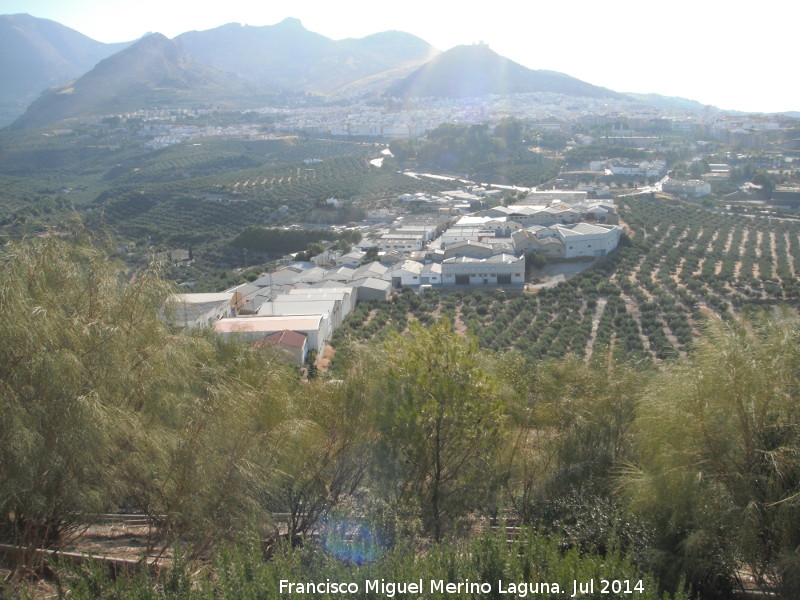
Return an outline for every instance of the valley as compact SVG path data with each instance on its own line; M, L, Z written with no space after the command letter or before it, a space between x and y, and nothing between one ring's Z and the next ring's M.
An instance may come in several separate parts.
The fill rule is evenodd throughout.
M30 15L0 15L0 68L0 450L0 548L5 565L0 597L289 598L288 589L309 586L308 598L328 598L363 581L385 590L452 589L459 598L501 595L506 581L553 594L610 579L628 582L643 599L797 598L800 564L800 420L797 371L800 349L800 127L796 114L731 112L682 98L615 92L554 71L527 69L478 42L440 51L416 36L397 31L336 40L311 32L295 18L260 27L235 24L109 46ZM61 562L42 558L57 549L100 551L112 560Z

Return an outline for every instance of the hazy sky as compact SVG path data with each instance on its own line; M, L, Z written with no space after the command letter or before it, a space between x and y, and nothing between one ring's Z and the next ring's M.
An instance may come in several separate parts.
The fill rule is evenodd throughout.
M395 28L419 36L440 50L480 41L488 43L493 50L529 68L558 71L621 92L649 92L686 97L726 109L749 111L800 111L800 82L798 78L796 33L800 4L793 0L766 0L734 3L729 0L667 0L659 2L628 0L492 0L485 2L438 0L367 1L361 0L229 0L215 3L199 0L0 0L0 13L26 13L54 20L102 42L128 41L155 30L171 38L186 31L208 29L232 22L258 26L275 24L287 17L298 17L307 29L333 39L363 36Z

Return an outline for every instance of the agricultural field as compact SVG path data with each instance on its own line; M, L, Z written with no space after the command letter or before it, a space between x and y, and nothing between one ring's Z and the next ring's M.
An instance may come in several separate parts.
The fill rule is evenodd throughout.
M255 225L274 226L296 223L344 223L361 218L365 208L397 197L400 193L441 190L445 184L439 181L411 178L388 168L376 168L368 162L379 154L381 148L371 143L290 136L278 139L250 140L205 140L149 150L127 140L90 139L77 144L70 136L38 139L7 132L0 147L0 240L19 239L77 219L93 230L111 233L117 245L130 249L124 257L134 268L149 261L154 253L186 248L193 250L193 267L167 274L177 281L191 280L209 291L231 283L232 267L246 266L246 255L228 245L245 228ZM344 201L341 210L319 210L331 196Z
M215 178L214 190L222 193L249 197L268 203L297 198L308 199L321 199L333 197L345 200L377 200L395 198L400 194L421 191L437 191L444 189L443 185L431 181L415 179L388 169L382 169L371 166L368 161L375 155L373 148L372 152L362 152L328 159L319 163L265 168L239 172L223 177Z
M618 202L629 233L616 253L600 260L593 267L554 287L540 289L535 293L513 293L497 290L438 292L419 296L409 290L388 301L360 306L338 332L334 341L381 339L392 329L402 331L413 318L425 324L447 316L457 331L471 331L483 347L497 351L514 350L530 361L575 354L589 361L605 361L610 357L641 362L658 362L687 354L709 315L725 316L759 307L785 305L796 311L800 297L800 221L755 218L706 210L696 205L628 197Z

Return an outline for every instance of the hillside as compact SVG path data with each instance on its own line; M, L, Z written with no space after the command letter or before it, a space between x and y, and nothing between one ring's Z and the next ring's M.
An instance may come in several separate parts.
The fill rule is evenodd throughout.
M186 32L176 38L194 58L219 69L234 73L250 81L323 94L360 91L388 78L399 79L426 61L435 51L429 44L414 36L400 32L384 32L358 39L333 40L309 31L296 19L287 19L275 25L255 27L232 23L211 30Z
M27 112L10 126L15 129L34 128L55 123L67 118L91 114L103 114L149 108L162 108L178 106L232 104L243 97L254 95L257 89L232 75L223 73L200 63L185 53L177 43L160 34L151 34L122 51L102 61L92 70L76 80L47 91L29 106Z
M389 91L390 95L398 97L480 97L495 94L505 94L539 92L548 92L587 97L623 97L613 91L590 84L564 74L545 70L532 70L499 55L484 44L467 46L458 46L434 58Z
M678 97L665 96L653 93L645 94L628 92L626 95L638 101L657 107L666 109L692 111L701 111L710 107L694 100Z
M27 14L0 15L0 126L5 125L24 112L26 106L46 88L66 82L87 72L101 60L126 47L128 43L106 44L94 40L78 32L53 21L33 17Z
M0 319L4 351L0 356L0 458L5 480L0 489L0 539L7 547L60 548L105 514L119 522L121 508L149 530L124 537L142 559L173 557L152 569L105 576L99 566L68 569L66 555L48 565L70 598L124 597L203 598L280 597L286 582L349 581L357 598L358 582L412 581L476 581L480 589L459 598L512 596L500 590L537 576L558 592L576 581L621 582L643 600L690 598L683 588L702 591L692 598L732 598L747 585L761 596L793 598L797 585L777 557L796 557L799 435L796 371L800 355L800 320L788 313L705 321L698 341L686 358L653 370L635 358L586 362L578 355L526 364L502 342L498 352L479 350L477 339L452 330L450 320L432 316L425 322L397 322L383 340L342 348L336 380L323 373L305 380L272 349L204 335L181 335L158 317L173 288L160 279L155 265L123 278L124 268L80 237L42 236L1 248L0 288L6 301ZM34 597L25 586L38 566L33 555L21 559L0 585L4 597ZM526 295L508 301L518 322L551 312L551 303ZM394 296L395 313L439 301L439 296L408 291ZM489 314L504 294L480 295L474 312ZM761 567L770 577L754 583L748 574ZM672 517L676 497L686 500L685 512ZM336 597L323 589L309 599ZM414 597L437 599L443 595L432 591Z

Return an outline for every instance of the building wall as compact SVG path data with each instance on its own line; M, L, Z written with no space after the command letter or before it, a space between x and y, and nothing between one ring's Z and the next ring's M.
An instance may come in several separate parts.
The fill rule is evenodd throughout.
M684 195L690 197L701 197L709 194L711 190L710 184L703 181L693 180L687 181L671 180L665 182L662 186L663 192L679 195Z
M462 256L484 257L487 258L495 254L494 249L490 246L468 245L458 244L460 245L451 244L447 246L443 252L444 259Z
M485 229L473 227L462 228L454 227L445 231L441 237L441 244L444 246L458 242L467 241L481 241L485 239L494 238L495 234L494 230Z
M384 289L377 289L373 287L365 286L360 286L356 288L357 294L357 299L359 302L371 300L383 301L388 299L391 292L391 287Z
M440 285L442 282L442 276L441 272L430 270L423 270L420 277L420 283L430 285Z
M289 295L293 300L295 296L304 297L310 300L341 300L343 309L342 314L344 319L354 310L356 303L356 296L353 287L337 286L335 287L320 287L298 288L289 291Z
M229 339L234 336L247 342L252 342L263 339L272 334L286 329L286 324L280 323L273 328L265 326L255 331L237 331L229 332L225 331L217 332L225 339ZM327 319L320 323L320 329L293 329L293 330L306 335L308 339L308 351L315 349L320 356L323 351L328 338L327 331L329 330Z
M391 279L393 287L408 286L418 286L420 283L420 272L403 269L399 269L391 272Z
M549 191L531 191L526 197L526 201L537 203L547 203L554 200L560 200L563 202L579 202L584 201L588 198L588 194L582 191L560 190L551 190Z
M491 285L495 286L509 284L520 285L524 284L525 268L525 258L519 258L509 263L505 262L479 261L442 263L442 285L474 285L478 286Z
M393 250L404 251L415 251L420 250L424 247L425 241L425 234L386 234L377 241L378 247L383 251L389 251Z
M210 303L206 306L200 306L185 302L178 301L173 303L168 307L171 324L178 327L190 328L200 328L213 326L215 322L222 318L235 316L235 312L230 301L217 303Z
M565 258L572 258L584 256L596 257L606 255L615 249L619 243L620 229L616 227L603 234L567 235L560 233L559 237L564 241L564 254Z
M276 344L270 348L272 348L286 357L290 361L296 364L303 365L305 362L308 351L308 343L306 340L301 348L280 344Z

